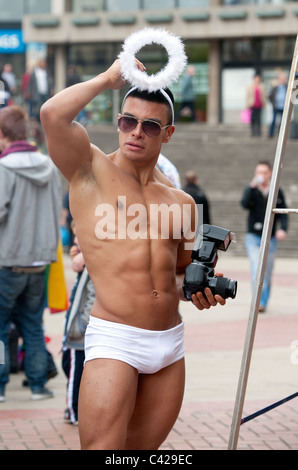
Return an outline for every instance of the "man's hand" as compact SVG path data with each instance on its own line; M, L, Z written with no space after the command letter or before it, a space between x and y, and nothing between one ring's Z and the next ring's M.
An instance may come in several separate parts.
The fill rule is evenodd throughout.
M209 309L213 306L215 306L219 304L223 306L226 304L226 300L221 297L222 296L216 295L214 297L209 287L204 290L204 295L201 291L197 293L192 296L192 301L195 306L200 310ZM216 276L219 277L223 277L223 273L217 273Z
M195 306L200 310L209 309L213 306L215 306L218 304L222 305L222 306L226 304L226 300L221 297L222 296L216 295L214 296L209 288L206 288L203 295L202 291L197 293L192 296L192 301Z
M121 89L122 87L126 85L126 81L123 79L121 71L121 63L119 59L117 59L113 64L105 73L108 77L110 82L110 84L109 88L115 90ZM135 59L136 63L140 71L145 71L146 69L142 63L139 60Z
M280 230L277 230L275 235L277 240L279 241L283 241L286 240L287 236L287 233L282 229L278 229Z

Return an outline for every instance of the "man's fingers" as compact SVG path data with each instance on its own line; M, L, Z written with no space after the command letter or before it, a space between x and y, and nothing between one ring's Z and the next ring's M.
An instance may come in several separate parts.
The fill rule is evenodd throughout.
M216 295L215 298L220 305L224 306L226 304L226 300L221 297L222 296Z
M199 310L210 309L211 305L203 294L204 293L198 292L192 296L192 300L194 304Z
M222 296L216 295L214 296L209 288L206 288L203 295L202 291L197 293L192 296L192 300L195 306L200 310L206 309L210 309L212 306L216 306L218 303L223 306L226 302L226 300L221 297Z

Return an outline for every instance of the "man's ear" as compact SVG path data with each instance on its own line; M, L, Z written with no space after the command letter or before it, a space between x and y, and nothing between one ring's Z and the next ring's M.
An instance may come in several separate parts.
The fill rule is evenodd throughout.
M168 143L170 140L175 131L175 126L173 125L169 127L166 132L165 136L163 140L163 143Z

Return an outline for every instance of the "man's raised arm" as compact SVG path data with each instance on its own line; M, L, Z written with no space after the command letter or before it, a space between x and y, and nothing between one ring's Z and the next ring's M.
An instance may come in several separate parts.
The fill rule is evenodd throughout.
M61 171L66 178L70 181L80 167L91 164L92 158L92 149L88 135L85 129L74 120L81 110L99 94L109 89L121 89L125 84L121 76L121 68L119 60L116 60L112 66L105 72L90 80L65 89L57 94L43 105L41 109L41 121L45 132L49 154L56 165Z

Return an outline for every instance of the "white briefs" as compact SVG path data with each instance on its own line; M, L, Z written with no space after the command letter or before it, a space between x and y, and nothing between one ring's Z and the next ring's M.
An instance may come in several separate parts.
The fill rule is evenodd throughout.
M146 374L153 374L166 367L184 358L185 353L184 344L184 322L171 329L162 331L154 331L132 327L128 325L111 322L91 316L85 335L85 363L92 360L102 358L118 360L126 363L137 369L139 373Z

